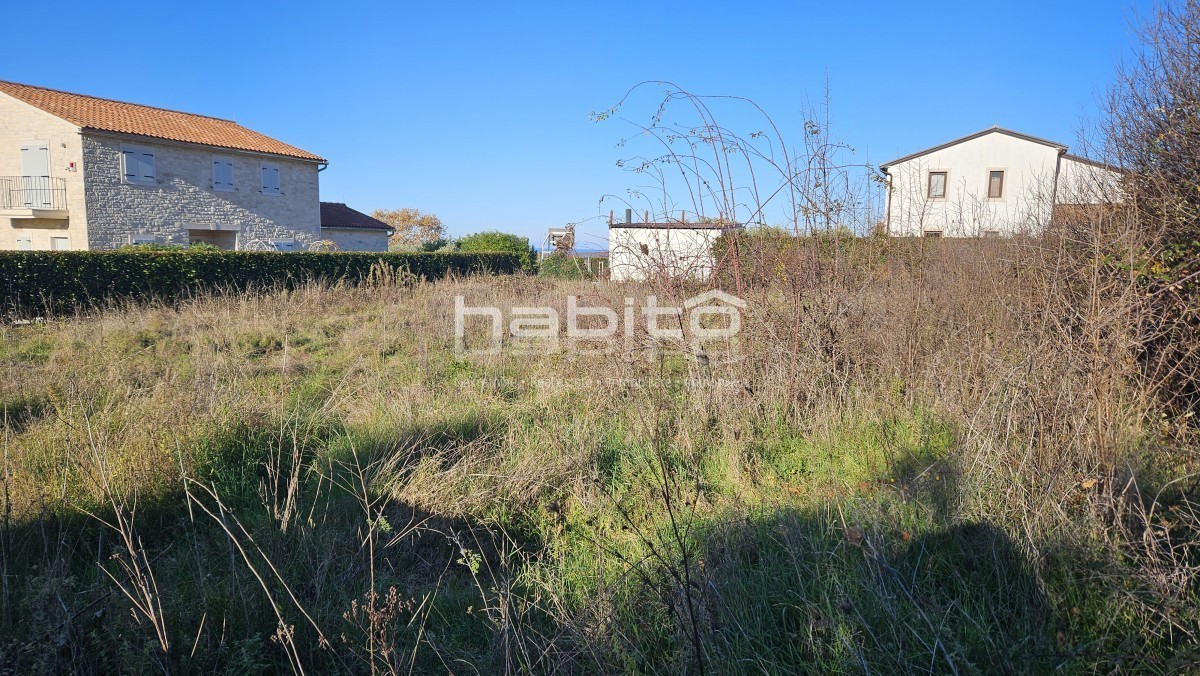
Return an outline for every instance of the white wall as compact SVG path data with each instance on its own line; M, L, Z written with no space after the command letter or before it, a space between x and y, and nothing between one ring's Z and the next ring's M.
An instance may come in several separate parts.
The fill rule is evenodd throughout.
M997 231L1003 235L1038 230L1048 222L1051 211L1053 184L1059 152L1058 148L995 132L888 167L891 183L888 210L889 234L919 236L928 231L939 231L945 236L980 236L986 231ZM945 171L947 175L946 198L928 198L929 172ZM1005 171L1003 194L999 199L988 198L989 173L994 170Z
M670 228L639 225L628 227L614 225L609 228L610 279L616 281L639 280L655 277L687 277L706 279L712 272L714 265L712 243L723 231L718 228Z
M1116 202L1122 199L1121 175L1117 172L1094 163L1077 160L1066 155L1061 161L1056 194L1056 204L1098 204Z

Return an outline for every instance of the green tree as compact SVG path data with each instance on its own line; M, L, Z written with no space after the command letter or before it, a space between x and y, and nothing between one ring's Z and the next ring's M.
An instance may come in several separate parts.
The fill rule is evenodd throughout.
M1159 4L1134 29L1141 43L1120 70L1116 84L1111 88L1105 128L1111 160L1125 169L1122 201L1133 213L1139 225L1138 240L1129 253L1119 247L1112 259L1130 258L1148 252L1139 268L1150 272L1153 282L1143 295L1152 305L1152 317L1141 353L1154 379L1162 381L1162 392L1191 417L1200 399L1200 321L1200 218L1200 72L1200 1L1186 0Z
M462 237L458 241L458 250L465 252L511 252L523 255L522 267L527 271L532 272L536 270L536 251L527 237L496 231L486 231Z
M445 226L435 214L423 212L414 208L402 208L392 210L376 209L371 216L393 227L395 231L389 241L389 248L396 249L410 248L415 249L444 240L446 236Z

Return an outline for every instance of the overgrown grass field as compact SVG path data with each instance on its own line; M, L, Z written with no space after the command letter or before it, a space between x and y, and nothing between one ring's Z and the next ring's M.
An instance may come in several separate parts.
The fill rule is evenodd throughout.
M3 405L3 585L0 609L0 669L8 673L66 672L411 673L684 673L1141 671L1166 674L1198 667L1196 456L1184 424L1160 411L1120 346L1129 317L1113 315L1113 292L1071 284L1052 274L1053 242L955 246L874 245L804 274L803 282L736 288L747 303L734 359L644 337L609 344L462 354L454 351L454 296L471 305L554 306L564 318L567 296L620 309L625 296L678 302L697 289L497 277L209 296L170 306L129 306L0 329L0 401ZM483 327L473 323L466 342L477 345Z

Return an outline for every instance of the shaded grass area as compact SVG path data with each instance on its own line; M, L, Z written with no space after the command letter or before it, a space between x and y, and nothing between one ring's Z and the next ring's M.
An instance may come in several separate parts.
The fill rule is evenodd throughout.
M204 300L182 309L138 309L39 326L3 329L4 511L0 668L6 672L428 672L966 672L1123 669L1185 670L1197 596L1191 581L1175 589L1175 630L1153 625L1147 606L1164 600L1138 576L1153 563L1096 532L1099 484L1053 504L1062 512L1052 525L1035 532L984 487L1000 470L980 472L969 421L930 397L903 397L887 378L879 389L799 413L776 394L718 387L728 373L696 372L685 360L573 362L565 355L476 359L455 356L440 331L446 290L418 288L350 292L318 289L272 297ZM572 374L618 368L631 382L580 385Z

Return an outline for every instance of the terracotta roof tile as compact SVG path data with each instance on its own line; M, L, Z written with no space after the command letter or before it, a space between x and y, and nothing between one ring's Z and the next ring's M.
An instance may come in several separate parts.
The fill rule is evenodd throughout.
M379 230L392 230L393 228L385 223L363 213L353 209L342 203L320 202L321 228L345 228Z
M114 132L217 147L265 153L321 162L323 158L241 126L229 120L88 96L0 80L0 91L28 104L85 129Z

